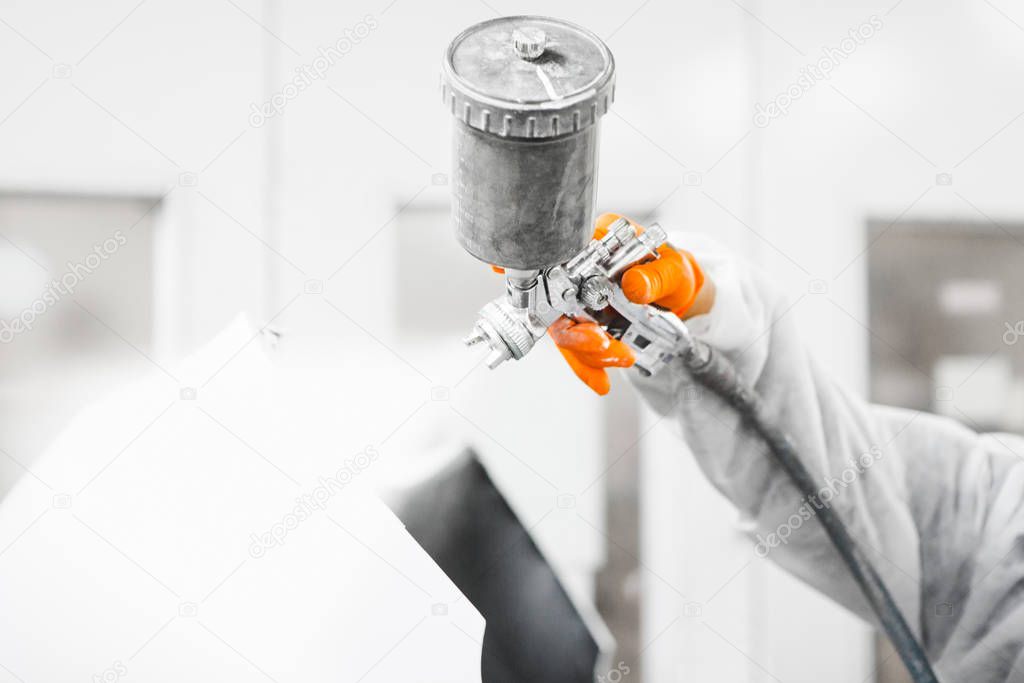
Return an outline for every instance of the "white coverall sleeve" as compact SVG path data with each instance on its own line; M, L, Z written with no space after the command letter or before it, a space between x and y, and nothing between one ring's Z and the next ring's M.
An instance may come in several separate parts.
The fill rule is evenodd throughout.
M754 387L767 404L767 414L790 435L810 472L822 483L818 496L804 498L770 457L764 444L719 397L697 389L686 371L676 365L649 379L630 372L643 395L659 414L680 420L686 441L709 480L756 524L754 550L874 624L875 618L814 515L819 506L827 503L836 509L871 558L944 681L979 683L1024 681L1024 471L1024 439L1011 435L979 435L952 420L905 410L873 406L836 383L812 358L803 346L786 301L763 275L723 253L720 248L688 238L672 242L693 252L717 288L713 311L688 321L695 334L732 359L744 381Z

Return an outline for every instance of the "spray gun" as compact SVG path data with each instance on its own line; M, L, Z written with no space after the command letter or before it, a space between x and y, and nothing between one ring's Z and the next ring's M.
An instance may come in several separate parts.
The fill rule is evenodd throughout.
M767 442L771 455L805 497L817 495L818 484L797 453L794 441L774 423L761 398L739 376L731 361L694 337L678 317L657 307L629 302L620 287L620 276L630 265L659 257L656 250L665 240L665 232L656 224L641 233L624 220L613 223L601 239L591 239L595 192L599 121L614 99L614 60L607 46L592 32L560 20L530 16L498 18L472 26L454 39L443 59L442 100L456 119L453 137L453 220L458 241L472 256L505 270L506 294L485 305L466 343L488 345L490 368L527 355L547 328L563 315L597 322L635 351L637 369L652 375L675 361L740 414L745 424ZM922 647L871 562L834 508L825 507L816 515L916 682L938 682Z
M624 219L613 223L604 237L591 240L600 117L607 113L614 96L614 60L606 45L594 34L570 23L539 17L507 17L480 23L457 36L446 53L442 79L442 98L457 120L454 133L453 218L459 243L477 259L505 269L506 294L485 305L465 343L489 347L488 365L493 369L505 361L525 357L548 327L562 315L599 322L634 351L639 372L653 375L690 343L687 327L677 316L655 307L635 304L624 296L618 279L629 266L658 257L657 248L667 239L664 230L655 223L642 233Z
M465 341L468 346L484 343L491 349L486 362L493 369L506 360L523 358L550 325L562 315L601 323L614 336L632 348L636 356L635 367L645 375L655 374L691 341L685 324L674 314L652 306L640 305L627 299L619 285L619 277L629 266L657 257L657 248L667 239L663 229L656 224L640 233L626 220L620 219L610 226L605 236L592 241L578 254L566 263L543 270L506 270L506 294L485 305L471 333Z

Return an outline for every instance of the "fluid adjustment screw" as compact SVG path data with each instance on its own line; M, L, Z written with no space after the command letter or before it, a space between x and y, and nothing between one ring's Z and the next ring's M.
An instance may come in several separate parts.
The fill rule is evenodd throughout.
M591 276L584 281L580 289L580 300L586 307L594 309L600 309L606 307L611 291L611 287L609 282L606 278L598 276Z

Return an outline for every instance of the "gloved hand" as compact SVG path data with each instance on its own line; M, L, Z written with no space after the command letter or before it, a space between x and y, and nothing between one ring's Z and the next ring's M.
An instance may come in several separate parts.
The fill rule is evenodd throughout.
M664 243L658 250L659 259L633 266L622 275L621 285L624 293L631 301L641 304L653 304L671 311L685 319L709 310L713 301L713 287L692 255ZM635 360L632 350L621 342L610 337L601 326L592 322L580 322L564 317L549 328L549 334L575 374L600 396L608 393L611 384L605 368L632 366ZM603 238L610 225L621 217L617 214L605 213L596 220L595 239Z

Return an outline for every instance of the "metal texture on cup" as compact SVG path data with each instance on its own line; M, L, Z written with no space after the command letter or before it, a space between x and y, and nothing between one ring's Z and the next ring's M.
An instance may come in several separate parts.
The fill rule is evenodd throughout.
M467 29L454 40L446 53L442 77L442 99L456 119L453 130L452 215L458 241L472 255L485 262L507 268L531 270L562 263L582 249L592 236L598 154L599 118L607 112L614 95L614 59L599 37L573 24L543 17L507 17L484 22Z

